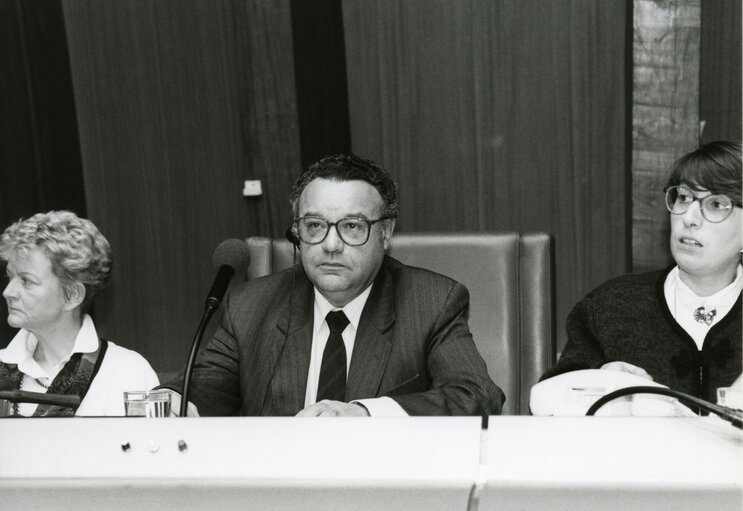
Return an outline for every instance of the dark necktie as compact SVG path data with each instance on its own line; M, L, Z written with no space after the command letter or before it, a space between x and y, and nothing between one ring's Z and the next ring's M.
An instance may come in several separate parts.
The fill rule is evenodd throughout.
M349 322L343 311L330 311L326 317L330 332L323 354L316 401L318 402L324 399L340 401L345 401L346 379L346 349L341 335Z

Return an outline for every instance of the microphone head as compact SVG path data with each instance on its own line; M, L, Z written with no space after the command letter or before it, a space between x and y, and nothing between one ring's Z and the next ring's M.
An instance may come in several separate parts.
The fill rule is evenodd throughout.
M235 273L243 273L247 271L250 261L250 253L246 242L238 239L227 239L219 244L214 251L212 259L213 266L218 269L222 266L228 266L234 269Z

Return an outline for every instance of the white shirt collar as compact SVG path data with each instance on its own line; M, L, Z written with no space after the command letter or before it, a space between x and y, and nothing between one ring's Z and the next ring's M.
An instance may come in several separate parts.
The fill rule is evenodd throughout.
M727 308L732 306L743 288L743 269L739 263L737 268L735 280L729 285L712 295L703 297L698 296L692 289L687 286L679 276L679 270L678 266L674 267L667 277L666 282L667 285L675 286L676 299L681 303L688 306L698 307L702 305L718 308Z
M57 365L54 374L47 374L33 358L38 342L37 336L25 329L21 329L11 341L6 348L0 351L0 361L9 364L17 364L20 371L34 378L46 377L45 378L53 377L75 353L91 353L96 351L99 346L98 335L91 317L86 314L83 319L82 325L77 334L70 354Z
M664 285L664 295L670 311L673 317L692 338L701 351L709 329L729 313L736 301L738 296L743 288L743 269L739 264L736 278L730 285L710 296L704 297L699 297L680 279L678 266L674 267L666 278ZM715 311L709 323L697 321L695 317L695 311L701 307Z
M349 320L349 323L353 326L354 330L358 329L361 314L372 289L373 285L370 285L358 296L341 308L334 307L315 287L314 292L314 329L316 333L322 325L328 313L333 310L342 310Z

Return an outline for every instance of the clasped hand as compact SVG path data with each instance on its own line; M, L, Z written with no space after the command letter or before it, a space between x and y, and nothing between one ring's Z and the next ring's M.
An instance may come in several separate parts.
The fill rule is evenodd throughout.
M338 401L326 400L322 400L303 409L295 416L300 417L321 417L344 416L369 416L369 413L363 405L356 403L346 403Z
M644 369L635 365L624 362L619 361L615 361L604 364L601 369L625 372L653 381L653 377Z

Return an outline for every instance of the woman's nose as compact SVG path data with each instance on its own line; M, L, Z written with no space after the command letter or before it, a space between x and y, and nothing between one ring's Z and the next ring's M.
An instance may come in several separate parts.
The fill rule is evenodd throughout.
M690 227L696 227L700 225L703 218L701 210L701 201L696 200L691 203L686 211L682 215L683 220L685 226Z
M16 290L14 283L16 279L10 279L9 283L7 285L4 289L2 294L4 298L8 299L17 295Z

